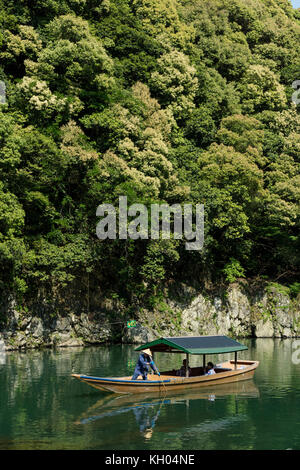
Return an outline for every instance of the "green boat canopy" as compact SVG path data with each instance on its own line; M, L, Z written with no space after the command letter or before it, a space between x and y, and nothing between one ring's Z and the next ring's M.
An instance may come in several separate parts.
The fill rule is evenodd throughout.
M151 342L143 344L134 350L139 351L146 349L151 349L152 352L167 352L182 353L203 355L206 354L214 354L235 352L249 349L247 347L228 337L224 336L205 336L191 337L174 337L160 338Z

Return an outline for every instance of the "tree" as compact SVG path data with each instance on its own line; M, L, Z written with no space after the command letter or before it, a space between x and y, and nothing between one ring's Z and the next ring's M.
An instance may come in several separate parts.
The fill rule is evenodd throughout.
M158 70L152 73L150 84L151 88L160 99L161 103L166 107L169 107L175 117L179 120L185 119L194 107L194 100L198 84L195 68L190 63L189 58L182 53L176 50L172 51L161 56L158 60Z
M242 104L242 108L244 112L252 114L252 113L262 111L263 109L276 110L281 111L286 105L286 97L284 87L279 83L278 78L268 67L260 65L250 65L243 78L240 87Z

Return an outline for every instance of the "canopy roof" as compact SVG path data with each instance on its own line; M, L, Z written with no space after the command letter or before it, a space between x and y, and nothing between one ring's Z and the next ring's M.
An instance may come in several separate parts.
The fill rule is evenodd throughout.
M247 347L232 339L225 336L202 336L194 337L189 336L185 337L176 337L160 338L154 341L142 345L136 348L135 351L139 351L150 348L152 352L171 352L195 354L213 354L234 352L248 349Z

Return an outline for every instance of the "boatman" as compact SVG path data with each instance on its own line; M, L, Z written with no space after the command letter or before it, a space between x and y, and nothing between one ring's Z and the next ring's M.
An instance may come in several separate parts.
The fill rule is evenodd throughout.
M143 379L143 380L147 380L147 375L149 371L149 366L152 368L155 374L157 373L154 362L153 362L150 349L146 349L141 352L141 353L137 362L134 373L132 377L132 380L136 380L141 374Z

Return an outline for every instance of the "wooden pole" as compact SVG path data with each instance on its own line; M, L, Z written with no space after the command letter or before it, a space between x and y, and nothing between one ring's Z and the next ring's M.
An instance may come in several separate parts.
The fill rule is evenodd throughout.
M237 368L237 350L235 353L235 371Z
M203 358L203 371L205 375L205 369L206 357L204 353Z
M189 377L189 355L187 352L186 357L186 377Z

